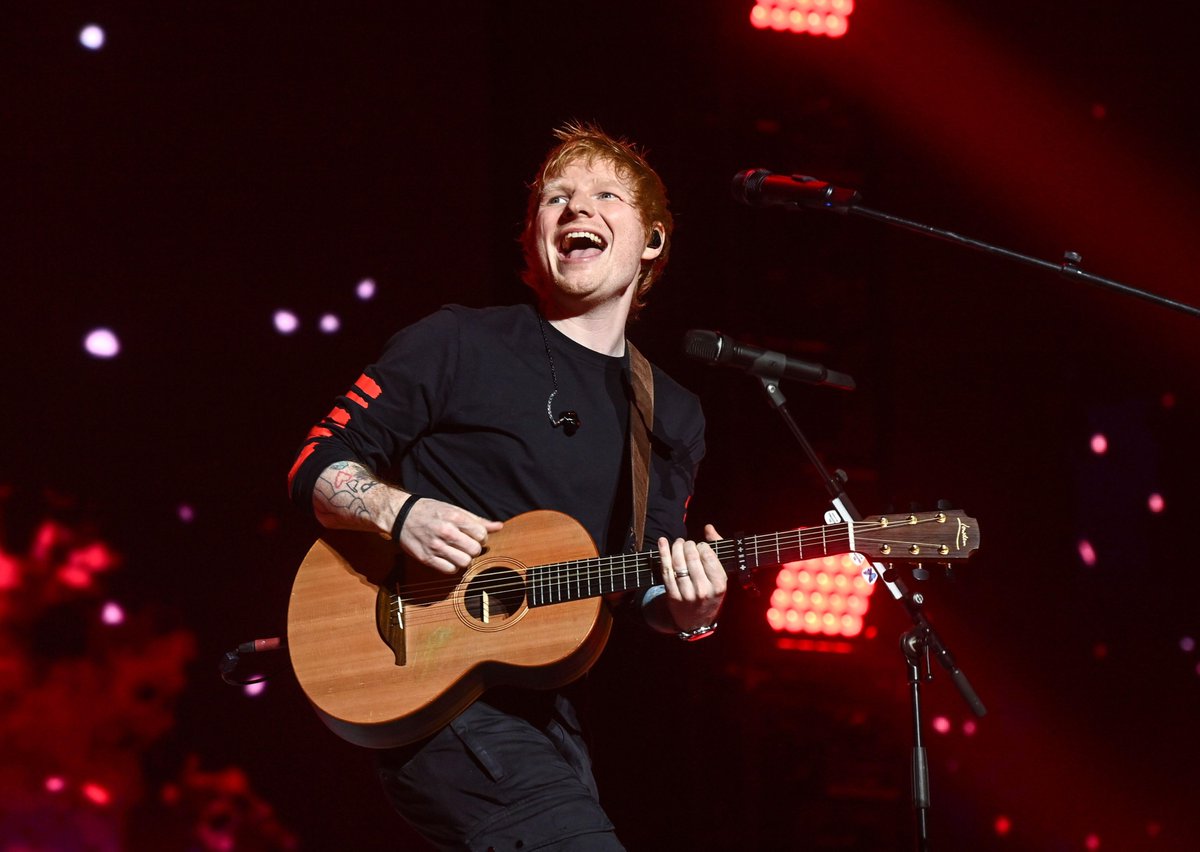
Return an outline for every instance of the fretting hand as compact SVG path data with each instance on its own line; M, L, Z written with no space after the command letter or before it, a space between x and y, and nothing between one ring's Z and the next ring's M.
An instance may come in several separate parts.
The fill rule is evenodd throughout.
M668 610L679 631L689 632L712 625L715 621L727 589L727 574L709 543L722 538L712 525L705 525L705 542L699 543L681 538L670 544L664 536L658 542L664 583L667 592Z

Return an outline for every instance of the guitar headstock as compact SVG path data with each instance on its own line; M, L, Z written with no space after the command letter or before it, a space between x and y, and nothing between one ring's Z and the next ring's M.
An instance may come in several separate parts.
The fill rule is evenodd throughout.
M922 561L940 562L967 559L979 546L979 526L977 521L958 510L941 510L930 512L895 513L871 516L855 523L855 550L868 558L895 561Z

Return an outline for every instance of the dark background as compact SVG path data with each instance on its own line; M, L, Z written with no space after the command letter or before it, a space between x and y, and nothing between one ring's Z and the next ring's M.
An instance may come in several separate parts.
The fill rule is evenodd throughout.
M991 711L968 736L969 712L940 669L924 693L926 718L947 717L949 733L929 733L935 849L1105 849L1195 849L1198 674L1195 571L1187 533L1197 512L1197 320L1127 296L850 216L748 209L729 199L729 178L744 167L811 174L861 190L867 205L1056 262L1070 248L1090 271L1197 304L1196 54L1185 8L1095 0L987 2L860 0L842 40L760 31L749 26L750 0L618 3L395 4L335 11L321 3L58 4L10 14L3 45L3 386L7 403L1 472L5 551L22 553L41 517L63 517L110 541L123 563L104 579L108 595L196 638L170 729L136 752L142 791L111 805L112 833L128 848L190 848L159 792L193 756L211 772L236 766L303 850L423 848L384 804L367 756L323 729L281 659L263 696L251 698L217 678L220 655L244 640L283 632L291 578L316 529L287 506L283 479L304 433L397 329L446 302L480 305L526 299L515 273L526 183L562 121L587 118L643 144L670 189L677 227L670 268L630 335L649 356L703 398L710 446L691 511L692 522L752 533L818 522L827 502L816 476L751 378L686 361L678 347L687 328L712 328L853 374L857 393L785 385L790 408L828 464L850 472L849 494L866 514L949 500L981 521L982 549L968 565L923 584L930 615ZM718 639L695 646L619 634L589 679L598 774L607 806L631 849L908 849L912 832L907 776L911 735L897 606L876 595L864 637L845 655L780 650L765 622L766 596L732 593ZM38 613L43 658L83 655L58 605ZM114 328L124 348L112 361L87 358L80 341L95 326ZM84 51L75 37L92 20L107 30L104 50ZM270 324L276 308L295 310L302 327L283 337ZM31 840L10 813L5 850ZM367 276L379 284L373 301L356 300L353 286ZM326 310L342 318L337 335L315 329ZM1110 439L1103 457L1088 450L1095 431ZM89 614L102 599L82 597L69 612ZM1080 539L1096 547L1096 565L1080 561ZM1161 515L1145 508L1152 491L1166 500Z

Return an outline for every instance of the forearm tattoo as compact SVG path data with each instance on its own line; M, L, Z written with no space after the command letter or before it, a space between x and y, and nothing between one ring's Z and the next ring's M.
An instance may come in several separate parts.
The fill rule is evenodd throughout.
M331 465L319 475L314 491L314 509L319 519L326 524L342 526L348 524L373 524L375 513L366 498L367 493L382 484L368 469L355 462L338 462Z

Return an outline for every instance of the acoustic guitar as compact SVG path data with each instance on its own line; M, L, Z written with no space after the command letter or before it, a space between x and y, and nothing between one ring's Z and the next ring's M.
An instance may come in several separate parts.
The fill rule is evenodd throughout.
M601 558L584 528L567 514L537 510L513 518L489 538L487 549L461 573L450 576L401 558L391 542L359 532L327 532L309 551L295 577L288 614L288 646L297 680L322 719L336 734L353 743L374 748L395 747L430 735L454 718L489 687L502 684L551 689L578 678L596 661L609 635L611 617L602 596L651 586L662 580L657 550ZM977 522L955 510L901 515L875 516L859 521L715 542L716 554L729 573L747 575L758 567L854 551L874 560L939 562L965 559L979 547Z

